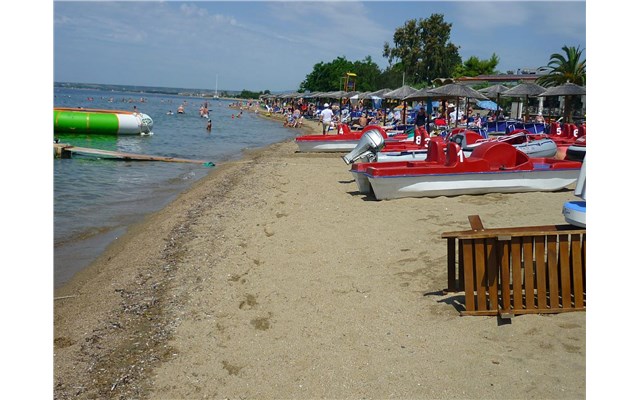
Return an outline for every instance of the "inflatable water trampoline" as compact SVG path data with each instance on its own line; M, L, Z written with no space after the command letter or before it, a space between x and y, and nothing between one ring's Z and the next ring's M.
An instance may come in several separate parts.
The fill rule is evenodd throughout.
M79 108L54 108L54 134L65 133L113 135L152 135L153 121L151 117L143 113L118 110L90 109Z

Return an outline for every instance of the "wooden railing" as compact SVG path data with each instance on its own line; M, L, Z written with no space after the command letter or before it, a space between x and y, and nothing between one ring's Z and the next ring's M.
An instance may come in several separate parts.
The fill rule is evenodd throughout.
M441 237L447 239L448 292L465 291L465 308L461 315L498 315L508 317L518 314L543 313L554 313L586 310L585 266L586 262L586 229L568 225L558 225L485 229L478 215L469 216L471 231L444 232Z

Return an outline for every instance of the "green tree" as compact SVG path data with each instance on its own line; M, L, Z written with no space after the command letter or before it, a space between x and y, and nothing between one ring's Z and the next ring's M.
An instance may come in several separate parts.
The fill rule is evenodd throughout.
M312 72L307 75L305 79L300 85L299 91L303 92L307 90L312 91L326 91L324 92L342 90L341 86L342 80L346 73L347 72L352 72L353 67L353 63L349 61L344 57L337 57L336 59L329 63L320 62L315 64Z
M558 86L568 82L583 86L586 84L586 60L582 60L582 55L583 51L579 47L570 47L566 46L561 47L565 54L554 53L550 56L550 60L547 66L552 70L548 74L544 75L537 79L537 83L542 86L547 87Z
M363 92L377 90L381 72L379 66L373 62L370 56L361 61L351 62L343 56L337 58L329 63L325 63L321 62L314 65L313 71L307 75L304 81L300 84L299 91L325 91L323 92L342 90L344 89L344 79L347 72L356 73L356 90Z
M489 60L480 60L477 56L472 56L466 61L455 68L453 75L454 78L465 77L473 77L481 75L491 75L495 74L497 66L499 62L499 58L494 52Z
M565 54L555 53L550 56L550 60L547 66L551 69L549 73L540 77L536 80L539 85L546 87L560 86L565 83L572 83L582 86L586 85L586 60L581 59L583 51L578 47L570 47L566 46L561 47ZM581 105L579 96L568 96L565 98L564 117L565 121L572 121L572 110Z
M254 92L244 89L235 97L245 99L257 99L264 92Z
M390 66L384 71L382 73L379 79L379 84L377 89L387 88L392 89L398 88L402 86L403 82L404 72L404 67L401 63L397 63ZM413 87L417 88L415 83Z
M380 85L381 71L378 65L372 61L371 56L367 56L363 61L355 61L353 64L353 69L347 72L352 72L356 74L356 90L361 92L374 91L382 88Z
M427 19L413 19L405 22L404 26L396 29L393 39L393 48L388 42L384 42L383 56L388 59L390 66L396 59L401 62L408 82L413 83L425 81L429 84L436 78L452 76L456 66L462 62L458 52L458 47L449 41L452 24L445 22L443 14L433 14Z

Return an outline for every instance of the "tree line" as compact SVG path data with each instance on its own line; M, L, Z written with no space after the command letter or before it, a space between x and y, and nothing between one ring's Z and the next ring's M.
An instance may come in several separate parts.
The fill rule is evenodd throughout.
M392 44L384 42L383 57L389 61L389 65L383 70L368 56L360 61L349 61L345 56L339 56L329 63L322 62L316 63L313 69L299 85L298 92L326 92L343 90L346 72L357 74L357 90L361 92L374 91L385 88L395 89L405 84L417 89L432 87L436 78L455 78L498 74L497 67L500 60L497 54L493 53L489 59L481 59L475 56L463 61L459 54L459 47L450 41L452 24L445 21L443 14L432 14L428 19L421 18L409 20L395 30ZM551 55L548 63L549 73L538 79L537 83L547 88L569 82L581 85L586 85L586 60L582 58L583 50L578 47L570 47L565 45L562 49L564 53L555 53ZM245 98L257 98L263 94L270 94L270 91L254 92L244 90L236 97Z

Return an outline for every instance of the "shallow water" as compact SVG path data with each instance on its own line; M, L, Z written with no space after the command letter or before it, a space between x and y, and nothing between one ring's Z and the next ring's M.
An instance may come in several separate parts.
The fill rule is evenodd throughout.
M181 192L214 169L200 164L151 161L117 161L78 156L68 159L54 159L54 283L55 288L69 281L74 274L87 266L118 236L123 234L130 225L165 206ZM79 107L124 110L136 109L150 116L154 121L153 136L56 135L60 142L79 146L132 153L209 161L216 164L240 158L244 149L259 148L293 137L294 131L283 127L280 123L263 119L244 110L242 118L231 118L240 112L229 107L229 101L157 94L54 88L54 107ZM207 120L199 116L199 106L207 100L213 127L211 131L206 130ZM176 114L179 104L185 104L185 114Z

